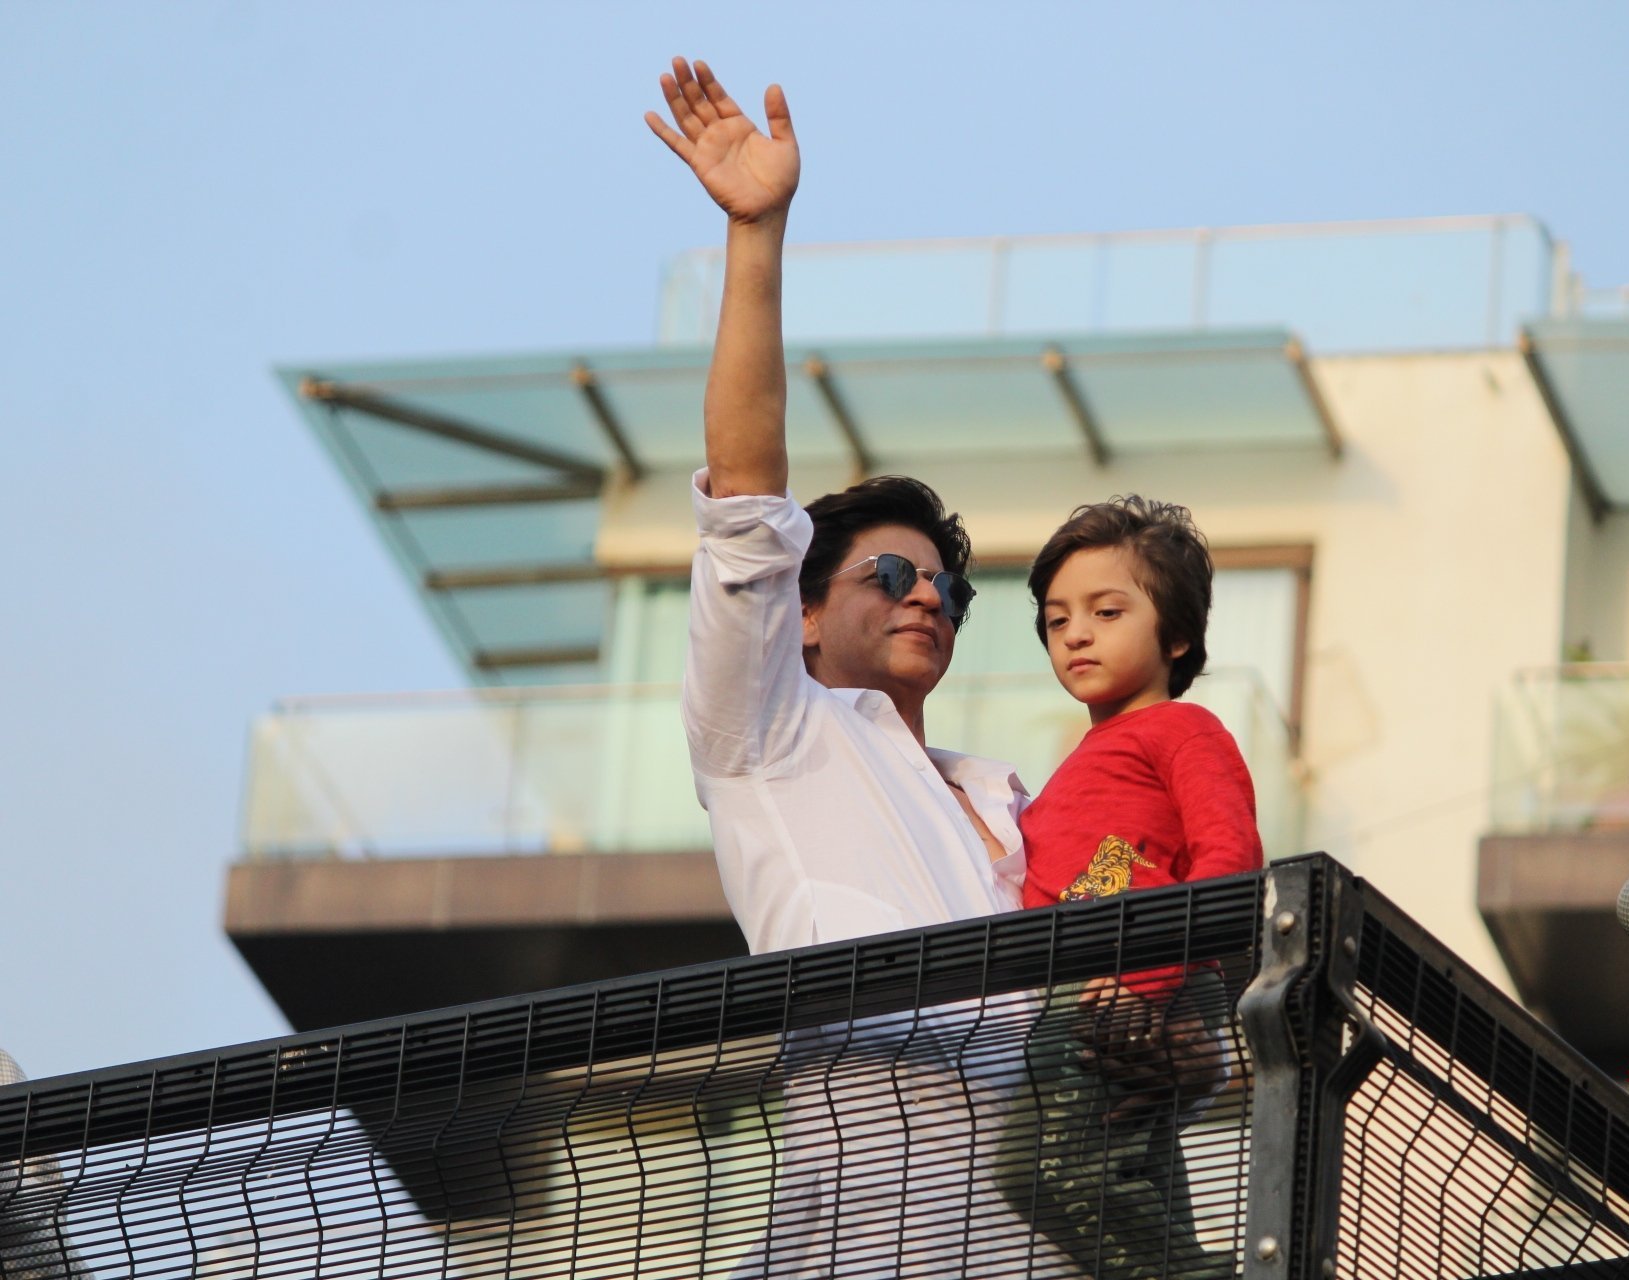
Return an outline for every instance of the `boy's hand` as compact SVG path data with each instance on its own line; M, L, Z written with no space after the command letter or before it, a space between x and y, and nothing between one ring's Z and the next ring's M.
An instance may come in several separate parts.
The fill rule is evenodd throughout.
M693 72L684 58L673 59L673 73L660 76L661 87L677 129L668 126L655 111L644 114L648 125L693 171L714 201L736 222L757 222L785 214L796 190L800 171L800 157L785 96L779 85L771 85L764 94L769 136L758 130L725 91L704 62L696 61Z
M1229 1074L1220 1035L1208 1028L1197 1010L1178 992L1173 999L1146 999L1109 977L1088 981L1080 997L1081 1018L1074 1033L1082 1041L1081 1058L1126 1091L1106 1118L1113 1123L1148 1107L1173 1108L1178 1115L1221 1088Z

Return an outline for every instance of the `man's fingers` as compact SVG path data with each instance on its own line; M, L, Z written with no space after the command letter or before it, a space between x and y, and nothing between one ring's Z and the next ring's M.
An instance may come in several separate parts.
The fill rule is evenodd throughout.
M785 95L780 85L772 84L766 89L764 103L767 122L770 136L777 141L796 141L789 109Z
M675 80L686 104L703 126L718 118L717 110L709 101L706 94L694 76L688 63L682 58L676 58L673 63Z
M646 111L644 118L646 123L657 136L677 155L688 164L691 160L695 149L693 143L664 122L655 111Z
M693 142L703 129L702 123L695 115L674 76L664 73L660 78L661 89L675 123L687 138Z
M699 59L693 64L697 82L705 95L707 100L717 112L720 118L742 114L739 107L724 89L708 65Z

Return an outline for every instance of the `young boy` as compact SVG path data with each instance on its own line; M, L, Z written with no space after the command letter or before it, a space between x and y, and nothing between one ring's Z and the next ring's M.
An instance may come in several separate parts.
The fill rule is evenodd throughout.
M1021 817L1027 864L1023 903L1036 907L1256 869L1263 863L1250 778L1234 741L1213 714L1176 700L1204 668L1213 571L1208 549L1185 508L1132 496L1081 507L1050 537L1033 564L1029 583L1037 609L1036 626L1061 685L1089 708L1093 726ZM1198 1242L1178 1133L1184 1101L1226 1082L1228 1056L1222 1038L1229 997L1214 966L1176 966L1054 990L1028 1047L1037 1114L1011 1136L1040 1154L1038 1176L1012 1195L1036 1225L1097 1277L1232 1277L1233 1254L1206 1251Z
M1131 496L1079 508L1048 540L1032 566L1029 583L1037 607L1036 628L1062 686L1089 709L1092 728L1021 817L1027 864L1023 903L1032 907L1258 869L1263 864L1251 781L1236 744L1219 720L1204 708L1173 700L1185 693L1206 662L1205 633L1212 593L1212 565L1206 544L1185 508Z

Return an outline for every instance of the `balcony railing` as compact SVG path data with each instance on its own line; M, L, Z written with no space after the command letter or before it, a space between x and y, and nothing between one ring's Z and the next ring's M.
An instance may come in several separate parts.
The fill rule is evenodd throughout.
M1629 664L1579 664L1521 672L1501 694L1495 721L1491 822L1500 833L1541 833L1629 827Z
M1248 875L704 966L0 1088L0 1275L31 1277L662 1277L1234 1277L1256 1280L1621 1276L1629 1271L1629 1096L1465 967L1373 889L1319 856ZM1088 1017L1078 995L1095 978L1135 984L1165 966L1160 1025L1126 1020L1132 999Z
M1317 353L1493 347L1512 344L1521 321L1570 308L1573 283L1547 229L1529 216L1499 215L1352 222L790 246L786 264L786 331L794 342L1289 326ZM723 250L711 248L683 254L671 263L663 287L659 336L665 344L711 342L722 288Z
M252 732L242 840L247 858L562 852L629 853L709 848L708 821L695 796L674 685L480 691L290 702L256 722ZM1035 791L1090 726L1084 709L1071 702L1049 675L951 678L935 692L930 710L933 738L962 750L1011 761ZM1198 682L1190 697L1211 707L1234 732L1255 779L1264 843L1273 856L1298 851L1302 808L1286 727L1252 671L1221 669Z

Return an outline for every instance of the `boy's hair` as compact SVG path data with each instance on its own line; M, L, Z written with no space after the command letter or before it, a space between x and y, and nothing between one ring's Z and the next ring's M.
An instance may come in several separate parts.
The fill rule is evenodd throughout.
M831 577L845 566L844 559L857 536L876 526L895 524L922 532L934 545L946 570L965 575L971 556L971 543L958 513L947 513L939 496L926 484L904 476L882 476L866 480L842 491L818 498L806 508L815 528L799 574L799 593L804 604L819 604L827 597Z
M1205 633L1212 600L1213 566L1206 541L1184 506L1151 501L1134 494L1078 507L1046 542L1032 565L1028 584L1036 607L1035 627L1042 644L1046 645L1045 600L1052 581L1065 561L1077 551L1102 547L1126 547L1136 563L1135 578L1152 600L1158 616L1157 638L1163 652L1169 654L1175 645L1186 642L1189 649L1171 662L1169 693L1172 698L1181 697L1204 668L1207 659Z

